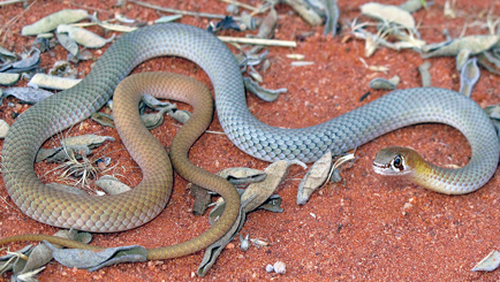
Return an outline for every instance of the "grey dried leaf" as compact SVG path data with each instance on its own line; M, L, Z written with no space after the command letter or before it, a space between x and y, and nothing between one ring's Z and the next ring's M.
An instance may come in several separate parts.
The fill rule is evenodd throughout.
M466 49L470 50L470 55L475 55L488 50L495 46L500 40L500 35L473 35L459 38L449 41L438 43L429 44L422 47L422 56L424 59L439 56L457 56L461 50Z
M0 73L0 85L5 86L9 86L13 85L18 82L21 76L19 73L2 73L4 72Z
M125 184L121 182L116 178L110 175L104 175L96 181L95 182L96 185L106 192L111 195L115 195L126 192L132 190L130 187Z
M239 7L237 5L233 4L228 4L226 7L226 12L233 15L237 15L239 12Z
M80 145L88 146L90 148L95 148L103 144L104 142L109 141L114 141L116 140L112 137L108 136L103 136L92 134L85 134L87 135L83 135L65 138L61 140L61 144L64 146L68 147Z
M0 47L0 58L5 62L4 60L6 59L12 61L18 60L17 59L17 57L15 53L9 51L1 46Z
M330 182L334 183L338 183L342 180L342 176L340 174L340 170L337 168L336 168L332 171L331 176Z
M274 8L271 8L268 14L264 19L260 26L258 31L256 35L257 38L269 38L273 37L278 18L278 14Z
M218 175L226 179L235 185L254 183L263 181L266 177L266 173L260 170L244 167L237 167L233 168L229 168L219 171Z
M75 56L73 57L70 53L68 56L68 60L70 60L73 62L84 61L93 59L94 57L90 51L86 50L82 50L78 52L77 56Z
M40 148L37 155L35 162L39 162L45 160L49 162L60 162L68 160L72 158L80 159L82 155L83 156L87 156L91 154L91 150L88 146L84 145L74 145L72 146L60 147L48 149Z
M257 208L260 209L276 213L280 213L284 211L285 210L281 207L282 199L279 195L274 194L272 195Z
M39 67L40 61L40 51L37 49L33 49L26 55L24 55L22 60L12 63L12 68L21 72L22 71L23 72L35 69Z
M261 83L263 82L263 78L262 77L251 65L248 73L251 78L254 78L252 79L258 82L256 83Z
M238 216L235 222L228 232L224 236L208 247L207 247L203 258L197 270L197 276L204 277L211 268L211 267L215 262L220 254L225 248L225 247L234 237L239 231L242 227L246 219L246 215L243 209L247 202L242 202L242 206L240 207L240 211Z
M492 106L488 106L484 108L484 110L488 115L490 118L495 119L500 121L500 105L494 105Z
M415 21L411 14L407 11L399 7L391 5L385 5L378 3L372 2L363 5L360 7L362 14L390 23L395 23L400 25L410 30L415 30Z
M418 67L422 80L422 87L430 87L432 86L431 77L429 70L430 66L431 68L431 64L429 61L425 61L423 64Z
M65 33L56 33L56 36L58 41L73 57L77 57L79 54L79 48L75 40Z
M331 34L333 35L331 36L336 36L338 20L340 16L340 10L338 6L337 0L324 0L325 5L326 19L325 24L324 35Z
M470 50L466 49L462 49L458 54L456 57L456 67L457 71L461 72L462 69L466 62L468 61L471 54L470 55Z
M271 102L277 99L278 95L281 93L286 93L288 89L284 88L283 88L275 90L271 90L263 88L260 86L255 82L249 78L245 77L244 76L244 81L246 89L249 91L253 93L263 100L269 102Z
M63 10L52 14L48 16L43 18L31 25L26 26L22 29L21 34L25 36L30 35L34 35L51 31L57 28L58 24L65 24L77 22L82 20L88 17L88 13L84 10L79 9L75 10L71 10Z
M154 21L155 24L167 23L175 21L182 18L182 15L178 14L177 15L163 16Z
M115 15L115 19L119 22L128 24L132 24L136 23L136 20L128 18L125 15L115 12L114 17ZM94 15L96 15L95 13Z
M40 62L40 51L37 49L33 49L27 54L22 55L23 59L12 63L5 64L0 67L0 72L11 73L21 73L35 71L39 68Z
M46 242L50 248L54 251L53 254L55 260L67 267L75 267L83 269L87 269L90 271L94 271L106 266L124 262L143 262L147 260L147 250L141 246L129 246L110 248L97 252L90 250L68 249L56 249L50 243Z
M281 183L288 173L289 168L294 164L299 165L306 169L307 167L305 164L297 160L288 161L282 160L273 163L267 167L265 171L267 176L265 180L261 182L250 184L241 197L242 202L252 199L244 209L245 213L252 211L258 207L272 195L274 191Z
M154 109L158 107L168 107L170 111L171 110L177 109L177 107L175 103L173 104L169 102L163 102L150 95L143 95L142 101L149 107Z
M488 52L483 52L477 56L477 63L489 71L497 75L500 75L500 60L495 57L491 52L487 51Z
M297 205L304 205L309 199L312 194L326 183L331 170L333 164L331 151L327 151L324 155L313 164L304 177L298 187L297 198Z
M3 120L0 120L0 139L1 139L5 138L10 127L8 123Z
M0 274L3 274L8 271L12 271L14 269L15 264L16 264L22 261L23 266L26 261L24 259L20 259L20 254L25 257L30 253L32 245L30 244L17 251L11 252L7 254L4 256L0 257ZM17 269L22 269L22 267L15 267Z
M212 197L209 192L209 191L199 186L192 183L189 183L187 188L190 190L190 194L194 199L193 207L192 210L193 214L199 215L203 215L212 201Z
M247 234L244 238L240 233L239 237L240 241L240 249L245 252L246 251L249 249L250 245L249 234Z
M480 76L480 71L477 65L477 60L476 58L472 58L467 61L463 67L461 72L460 79L461 85L460 83L460 88L459 92L468 97L471 97L471 93L474 86L478 80Z
M249 14L245 11L243 11L240 16L240 20L245 27L250 30L252 30L252 31L256 29L256 23L254 18Z
M289 5L307 22L311 25L314 26L318 26L322 24L323 20L319 14L313 9L311 9L311 7L307 2L306 0L283 0L284 3Z
M122 32L129 32L133 31L137 29L137 27L121 25L117 24L112 24L106 21L101 21L97 18L97 14L95 12L94 15L92 17L92 21L94 22L101 27L107 30ZM121 17L118 17L115 13L115 17L117 20Z
M184 124L188 121L191 116L191 113L185 110L178 110L170 111L170 110L166 113L177 121L183 124Z
M500 252L494 250L491 252L475 266L472 269L472 271L493 271L499 267L500 265Z
M369 87L376 90L395 90L397 87L400 81L399 76L396 75L390 79L378 78L373 79L369 84Z
M410 13L416 12L417 11L423 7L425 6L423 5L427 6L425 1L419 0L408 0L408 1L404 3L399 6L400 8L409 12Z
M93 113L90 118L94 121L104 126L114 128L114 123L112 115L107 114L100 112L95 112L97 113Z
M92 32L85 29L69 25L63 24L57 25L57 33L67 33L69 37L75 40L79 44L87 48L101 48L114 39L115 35L113 34L110 38L106 39Z
M44 266L52 260L53 256L52 257L52 252L47 246L43 244L39 244L34 248L33 249L29 255L28 260L24 266L23 269L18 272L15 272L14 275L20 275L28 273L32 271L40 268Z
M32 78L28 84L28 86L36 88L41 88L57 90L63 90L68 89L74 86L79 83L82 79L77 79L57 77L44 74L40 73L36 73Z

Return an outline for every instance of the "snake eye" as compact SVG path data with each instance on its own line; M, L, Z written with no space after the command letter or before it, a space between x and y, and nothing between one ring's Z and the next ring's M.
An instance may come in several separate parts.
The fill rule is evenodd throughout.
M401 170L403 169L403 160L401 156L402 155L396 155L393 160L393 166L398 169Z

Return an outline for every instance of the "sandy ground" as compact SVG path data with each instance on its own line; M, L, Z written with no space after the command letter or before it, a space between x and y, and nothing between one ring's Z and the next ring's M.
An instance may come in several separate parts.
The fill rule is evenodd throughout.
M278 214L262 211L251 213L241 233L270 241L270 246L262 248L252 247L246 252L239 251L239 239L233 239L233 248L226 249L205 279L193 276L203 252L171 260L121 264L93 272L67 268L53 262L40 274L39 281L194 281L202 280L233 281L275 280L288 281L499 281L500 272L484 273L471 272L471 268L493 249L499 250L500 218L498 211L500 195L498 175L477 192L463 196L447 196L428 191L408 182L381 177L372 171L371 163L378 150L389 145L411 146L423 154L428 160L439 165L453 164L465 165L470 157L470 149L464 137L451 127L433 124L413 126L390 133L358 148L356 162L340 170L345 184L330 184L314 195L306 206L297 206L295 198L299 179L306 173L296 166L277 192L283 199L284 212ZM268 88L288 88L289 92L272 103L266 103L249 94L248 104L253 114L263 122L282 127L304 127L323 122L373 101L388 92L370 90L367 83L375 77L389 78L397 74L401 77L400 89L421 86L421 80L417 67L425 61L414 51L398 52L382 48L365 61L370 65L381 65L389 67L389 73L376 73L365 68L359 59L364 54L364 40L340 41L347 33L346 25L339 37L323 36L323 27L310 27L288 6L281 4L276 7L279 17L275 38L298 41L298 48L269 47L271 67L264 75L264 86ZM102 246L130 245L135 244L151 247L175 244L196 236L208 228L207 218L191 214L192 201L185 181L176 175L174 192L169 207L154 220L142 227L121 233L95 235L93 243ZM21 15L0 34L1 46L17 52L29 47L34 38L19 35L22 27L61 9L86 9L90 13L97 12L101 19L112 18L115 12L144 21L155 20L161 13L129 3L124 8L113 7L115 1L38 1L30 9L24 10L21 4L8 5L0 8L0 22L6 23ZM420 33L427 42L444 41L443 29L447 29L452 37L459 37L466 23L485 22L488 9L498 15L498 1L459 2L455 8L458 14L456 20L443 17L444 0L439 0L428 9L416 12L413 17L421 24ZM240 166L264 169L268 164L241 153L224 135L205 134L192 149L191 158L194 163L212 172L228 167ZM140 181L141 174L122 145L115 130L101 127L89 119L64 134L70 136L94 132L117 139L95 155L109 155L118 166L113 172L135 186ZM0 204L0 237L26 233L52 234L59 230L28 218L16 208L0 182L0 196L7 199ZM173 58L158 58L144 63L134 71L171 71L190 75L210 85L210 81L204 72L190 61ZM453 57L430 59L433 86L459 90L459 79ZM482 106L500 103L499 77L484 70L471 98ZM214 0L163 1L151 0L150 3L178 9L223 14L227 4ZM341 22L351 21L360 15L359 6L367 1L340 1ZM173 121L167 121L162 127L152 132L167 147L179 125ZM42 55L41 67L51 67L55 61L66 59L67 53L60 45ZM292 67L285 54L304 54L305 60L316 62L312 66ZM12 124L14 109L6 105L17 100L8 97L0 107L1 118ZM287 272L283 275L265 273L264 267L279 260L286 263ZM179 22L205 28L209 20L184 16ZM486 34L487 30L478 24L467 29L466 34ZM75 64L82 77L90 70L90 62ZM40 164L35 166L39 176L52 169L53 165ZM41 178L47 183L57 178L57 172ZM222 131L216 117L209 129ZM97 28L91 29L107 38L112 35ZM314 34L303 41L302 33L310 31ZM97 58L104 50L91 50ZM369 91L370 95L360 103L360 97ZM234 36L245 36L242 32L228 32ZM55 139L47 142L46 147L58 143ZM251 0L244 2L256 6L260 2ZM4 274L1 279L8 281L11 274ZM10 245L11 249L20 248L20 243ZM402 4L398 1L388 1L392 4Z

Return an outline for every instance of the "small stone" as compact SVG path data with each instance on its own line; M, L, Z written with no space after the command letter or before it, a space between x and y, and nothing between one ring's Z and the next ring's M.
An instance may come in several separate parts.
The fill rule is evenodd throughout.
M272 265L268 264L265 269L266 269L266 272L270 273L274 271L274 267Z
M286 265L285 263L281 261L277 261L274 265L273 268L274 268L274 272L278 273L279 274L285 274L286 272Z

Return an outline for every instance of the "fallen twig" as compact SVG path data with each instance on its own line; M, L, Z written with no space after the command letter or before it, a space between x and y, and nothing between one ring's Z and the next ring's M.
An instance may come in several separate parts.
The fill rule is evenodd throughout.
M173 9L150 4L135 0L129 0L127 1L144 7L145 7L157 10L159 11L171 13L184 15L189 16L202 17L216 19L223 19L227 16L218 14L203 13ZM232 18L239 21L239 17L234 17Z
M224 42L229 43L251 44L260 45L272 46L289 47L296 47L297 45L295 41L291 41L279 40L272 39L250 38L236 37L222 36L218 36L219 39Z
M259 12L260 10L258 8L251 6L247 4L236 1L230 0L219 0L219 1L238 6L248 10L250 10L254 12Z
M7 1L0 2L0 6L2 6L12 4L23 2L28 2L28 0L5 0Z

